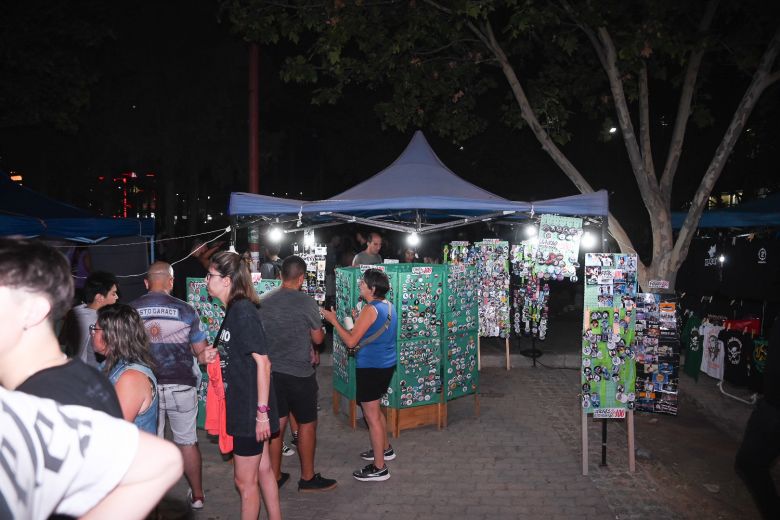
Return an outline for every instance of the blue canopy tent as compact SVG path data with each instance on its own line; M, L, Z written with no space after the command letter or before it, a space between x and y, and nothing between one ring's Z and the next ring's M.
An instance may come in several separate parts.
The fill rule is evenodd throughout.
M699 228L747 228L774 227L780 226L780 193L776 193L763 198L746 202L730 208L711 210L703 212L698 225ZM675 230L681 228L688 212L673 212L672 217L672 225Z
M608 216L608 200L606 191L535 202L512 201L489 192L462 179L444 165L431 148L421 131L417 131L403 153L387 168L355 186L329 199L309 202L244 193L232 193L229 205L229 214L234 217L260 217L267 220L275 219L281 222L284 216L297 215L296 227L300 228L305 218L309 228L346 222L356 222L403 232L429 233L470 223L508 217L523 217L541 212L567 215Z
M36 192L13 181L4 173L0 171L0 236L15 235L61 238L82 243L96 243L110 237L140 236L154 240L154 219L116 219L97 216L87 211L61 202Z

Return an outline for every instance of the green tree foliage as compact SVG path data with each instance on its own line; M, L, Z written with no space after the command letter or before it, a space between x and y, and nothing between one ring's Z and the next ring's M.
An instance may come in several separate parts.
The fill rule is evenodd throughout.
M376 110L386 125L402 130L425 126L459 143L484 130L488 124L500 120L512 128L530 130L557 165L582 192L594 191L587 179L560 149L571 138L570 121L585 114L603 123L602 139L611 125L618 127L652 230L652 261L641 264L640 279L663 278L673 282L710 193L760 97L780 79L776 61L780 46L780 9L776 3L758 0L691 2L675 0L335 0L224 0L222 5L234 27L245 39L265 43L292 42L298 51L288 58L282 75L286 80L312 83L314 103L336 103L355 85L376 91ZM741 88L722 127L726 129L705 171L687 172L699 179L685 224L677 238L672 234L670 214L673 187L686 135L693 131L689 123L701 127L716 123L716 94L728 86ZM636 251L632 241L617 219L610 215L609 230L623 251ZM653 140L660 114L673 122L670 135Z
M30 126L43 123L65 131L75 131L80 113L90 102L89 88L97 79L89 58L111 34L105 22L105 3L92 0L79 0L69 1L26 0L22 1L4 1L0 3L0 102L0 128Z

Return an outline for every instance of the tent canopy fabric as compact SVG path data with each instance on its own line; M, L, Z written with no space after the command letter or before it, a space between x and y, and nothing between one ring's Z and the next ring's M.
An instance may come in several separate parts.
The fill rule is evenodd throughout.
M780 193L775 193L764 198L752 200L730 208L711 210L703 212L698 225L699 228L732 228L775 227L780 226ZM673 212L672 217L672 225L675 230L681 228L688 212Z
M608 216L608 199L606 191L535 202L512 201L494 194L464 180L448 169L436 155L419 129L405 150L390 166L359 184L329 199L310 202L243 193L232 193L228 211L231 216L261 216L272 217L288 214L300 214L316 220L323 220L334 214L344 218L345 214L372 220L379 225L384 217L399 218L399 211L412 210L424 212L428 218L451 218L474 217L487 213L555 213L565 215Z
M98 241L107 237L136 236L154 236L154 219L119 219L100 217L81 209L61 202L36 192L13 181L4 173L0 171L0 236L14 235L55 237L87 242Z

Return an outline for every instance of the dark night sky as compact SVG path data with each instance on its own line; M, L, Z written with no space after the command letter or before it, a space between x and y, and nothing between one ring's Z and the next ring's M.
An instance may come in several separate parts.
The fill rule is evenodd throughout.
M125 171L154 172L173 189L211 195L225 206L230 192L246 190L247 152L247 46L229 31L226 22L219 23L216 2L162 1L115 2L107 16L116 36L90 55L100 78L91 91L90 107L82 114L78 131L70 136L41 126L0 130L0 167L24 172L26 185L75 204L84 204L84 185L99 175L114 175ZM312 107L306 88L282 83L278 77L279 49L264 49L261 67L261 193L316 198L329 197L383 169L402 151L412 134L383 130L373 111L371 94L351 91L341 104L329 107ZM483 134L468 141L462 149L426 130L426 135L442 161L463 178L510 199L530 200L575 194L575 188L556 167L529 132L511 131L496 122ZM594 144L592 137L598 130L596 122L575 121L574 138L565 151L597 189L603 187L621 195L610 199L617 215L641 215L629 227L642 228L644 210L637 211L638 195L622 142L618 141ZM778 153L776 141L761 142L761 151L752 161L743 160L753 142L743 137L719 184L723 189L757 187L777 177L771 158ZM691 181L711 157L723 126L692 134L680 168L676 205L684 202L693 188ZM764 131L777 135L777 118L766 118ZM746 80L727 77L722 80L727 89Z

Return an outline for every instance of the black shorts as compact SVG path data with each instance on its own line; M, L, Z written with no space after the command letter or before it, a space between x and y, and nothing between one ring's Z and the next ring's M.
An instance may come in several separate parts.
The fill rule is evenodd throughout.
M288 416L291 411L298 422L302 424L310 423L317 420L317 401L318 385L315 373L307 377L300 377L274 372L272 379L276 395L278 414L280 418Z
M261 454L263 451L263 442L257 442L256 437L252 436L251 437L237 436L233 436L233 451L234 455L243 456L255 456Z
M380 399L382 395L386 393L395 370L395 366L387 368L356 368L356 400L358 403L374 401Z

